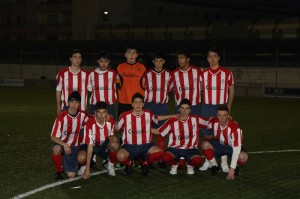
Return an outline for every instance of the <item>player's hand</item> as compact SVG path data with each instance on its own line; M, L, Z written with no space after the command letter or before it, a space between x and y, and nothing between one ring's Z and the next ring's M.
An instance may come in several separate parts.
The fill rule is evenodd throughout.
M225 179L230 180L234 180L234 173L235 173L233 168L230 168L228 174L227 178Z
M84 173L82 175L83 180L84 179L88 179L90 176L90 169L87 167L86 166Z
M66 154L71 154L71 148L67 145L62 146L64 147L64 150Z

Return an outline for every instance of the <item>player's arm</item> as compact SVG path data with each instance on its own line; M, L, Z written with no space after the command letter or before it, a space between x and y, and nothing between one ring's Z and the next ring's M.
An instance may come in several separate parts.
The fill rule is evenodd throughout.
M229 110L230 113L231 109L235 93L234 85L232 85L228 87L229 91L228 101L227 106Z
M178 116L178 114L175 114L171 115L159 115L157 116L158 120L158 121L165 120L172 118L177 118Z
M90 164L93 152L93 148L92 144L88 144L87 147L87 158L86 167L84 173L83 172L82 176L84 179L88 179L90 176Z
M56 143L62 146L63 147L66 154L70 154L71 153L71 149L68 144L64 142L58 138L54 136L51 136L51 140Z
M159 130L155 128L151 128L151 133L157 135L161 134L160 133Z
M229 180L234 180L234 171L235 171L238 159L241 149L240 145L239 147L233 147L233 152L231 160L230 168L226 179Z
M61 111L61 97L62 91L60 91L56 90L56 99L57 109L57 113L58 115Z

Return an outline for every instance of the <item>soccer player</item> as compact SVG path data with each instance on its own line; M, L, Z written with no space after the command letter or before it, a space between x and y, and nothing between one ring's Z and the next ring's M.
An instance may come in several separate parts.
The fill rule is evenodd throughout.
M125 54L126 62L122 63L117 66L117 70L120 80L120 87L118 90L118 98L119 102L118 107L118 114L120 117L120 114L124 112L132 109L131 100L133 95L138 92L144 95L144 92L142 84L142 79L144 74L146 70L146 67L142 64L137 62L136 60L138 56L137 48L134 46L128 46L125 50Z
M199 128L206 128L208 124L208 120L195 115L190 115L191 109L191 102L187 99L182 99L179 105L179 118L171 118L166 121L159 129L152 129L152 133L156 134L160 134L163 136L169 135L169 140L168 147L167 151L163 154L163 161L172 166L171 167L170 174L175 176L177 173L178 164L180 157L184 157L184 158L187 163L187 174L191 175L194 174L194 167L200 166L202 159L199 152L198 148L199 138Z
M158 120L163 120L169 118L173 116L161 116L157 117L149 110L143 110L144 102L144 97L139 93L137 93L132 96L132 111L127 111L122 113L116 126L116 130L118 130L123 133L122 138L123 143L121 147L117 153L117 158L119 162L125 166L125 173L130 176L132 172L132 160L140 157L141 161L142 175L148 175L148 164L159 161L163 153L161 149L152 143L151 123L157 124Z
M229 117L229 108L225 105L219 105L217 109L217 116L210 120L208 127L210 129L214 132L214 139L208 141L204 141L202 144L203 153L212 166L211 169L211 175L215 175L219 168L217 163L215 157L220 157L224 155L228 155L231 156L231 162L229 171L226 179L230 180L234 180L234 176L239 174L239 170L237 165L245 165L248 159L248 154L242 146L242 131L239 125Z
M56 77L56 96L57 110L57 114L58 114L63 110L67 110L68 108L68 100L67 102L68 97L73 91L77 91L80 93L82 100L79 108L84 111L86 110L87 100L87 92L88 72L80 68L80 65L82 61L82 54L80 50L76 49L74 49L71 54L70 59L71 64L70 67L60 70Z
M210 66L203 71L203 76L202 78L203 82L202 86L203 96L202 102L201 111L200 115L207 118L211 117L215 117L217 113L217 107L222 104L226 104L230 112L234 96L234 81L233 76L231 71L219 65L220 56L219 53L215 47L212 47L207 54L207 60ZM227 162L227 156L221 156L221 165L222 171L228 173L229 169ZM200 134L207 140L212 138L213 132L208 129L201 129ZM201 168L200 166L200 170L204 171L208 169L212 166L209 161L205 161L205 162Z
M202 70L199 68L190 65L190 53L185 49L178 51L178 61L179 67L171 72L171 86L174 90L176 106L176 113L178 113L179 108L178 106L181 100L185 98L191 101L191 114L199 115L200 113L199 103L201 102L201 98L200 94L201 88L201 80Z
M94 116L94 107L97 102L103 101L107 103L108 105L108 113L112 115L114 119L115 117L115 104L117 100L116 86L116 82L118 78L117 72L114 70L109 68L110 59L108 54L106 53L100 53L97 58L97 62L99 65L99 67L95 69L89 74L88 83L88 91L92 93L90 99L90 114Z
M145 88L145 104L144 109L152 111L155 115L169 115L168 106L168 95L170 91L170 78L171 80L170 72L164 68L165 58L164 54L161 52L155 52L152 60L154 67L146 72L143 79L144 84ZM163 137L159 135L157 141L157 145L164 151L166 146L165 141ZM160 127L164 121L159 121L156 127Z
M116 156L119 145L117 139L114 135L115 127L115 123L112 118L108 121L106 121L107 116L108 112L107 104L102 101L96 103L94 107L94 113L95 117L94 117L89 120L84 128L84 133L83 142L87 147L87 161L85 169L82 175L83 178L86 179L90 176L90 161L93 154L97 154L104 160L108 160L107 167L108 173L111 177L116 175L114 167L114 163L116 162L117 158Z
M69 178L75 177L78 169L78 164L85 165L85 160L80 158L79 155L77 158L78 151L80 131L84 128L83 127L88 120L88 115L84 112L79 110L81 99L79 92L75 91L69 95L68 100L68 110L64 110L58 115L56 119L51 133L52 147L52 160L56 171L56 175L55 180L63 179L63 169Z

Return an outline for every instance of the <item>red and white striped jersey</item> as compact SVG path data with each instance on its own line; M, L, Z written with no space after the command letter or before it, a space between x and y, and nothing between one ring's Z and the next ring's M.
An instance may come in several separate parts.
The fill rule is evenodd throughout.
M172 71L171 76L171 88L173 88L174 89L175 97L176 104L179 105L180 101L185 98L189 99L190 100L192 105L196 105L200 103L201 101L201 94L200 96L201 89L202 75L202 71L201 69L191 65L187 71L182 71L178 68Z
M122 137L123 143L126 144L137 144L137 145L150 143L152 140L152 136L151 129L152 123L157 124L158 122L158 118L152 112L148 110L144 110L142 114L140 115L136 115L131 111L127 111L122 113L116 126L116 129L123 132Z
M170 90L170 83L171 75L169 71L164 69L160 72L157 72L152 69L147 71L144 75L145 87L145 102L150 102L158 104L168 103L168 94Z
M109 138L109 136L114 135L115 125L115 123L113 119L111 119L108 121L107 121L102 125L97 122L95 117L92 117L87 123L84 128L84 131L83 144L91 144L94 146L98 146L102 145L105 141L105 140Z
M203 89L202 87L203 93L203 103L206 104L211 104L215 105L222 104L226 104L228 100L228 87L233 85L234 83L232 72L220 66L215 70L210 69L212 68L208 68L203 71L202 83Z
M88 84L88 91L92 92L92 94L90 98L90 104L94 104L94 106L97 102L102 101L106 102L108 104L112 104L116 103L117 99L116 86L116 82L118 78L117 72L114 70L110 69L106 71L102 71L98 68L93 70L92 70L90 74L89 73Z
M77 91L80 93L81 97L81 101L80 110L81 110L85 111L87 107L87 96L88 92L87 90L88 76L88 72L82 69L81 69L75 74L71 72L70 67L62 69L57 75L56 78L56 83L57 85L56 90L58 91L62 91L61 99L62 103L62 109L64 106L68 106L68 97L73 91Z
M211 128L214 133L214 136L220 143L224 145L228 145L232 147L241 147L242 145L242 131L239 126L235 121L231 120L230 119L228 125L224 128L221 127L217 117L215 117L209 122L208 127L210 130Z
M77 115L74 117L69 114L67 110L65 110L58 115L54 124L51 134L51 136L56 137L63 141L63 142L68 144L70 147L79 145L79 135L80 131L84 126L88 120L89 119L88 114L82 111L79 111Z
M169 140L168 147L183 149L198 149L199 138L199 134L200 128L206 128L208 124L208 119L198 116L194 115L190 115L188 119L184 121L181 120L177 118L171 118L166 121L159 129L159 131L162 136L167 136L165 135L169 134Z

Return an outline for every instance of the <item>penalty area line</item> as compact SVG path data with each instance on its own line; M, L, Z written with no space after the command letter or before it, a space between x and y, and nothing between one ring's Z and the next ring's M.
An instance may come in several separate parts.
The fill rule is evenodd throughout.
M26 197L45 190L48 189L64 184L81 179L83 178L81 176L77 176L79 177L71 178L53 183L49 184L33 190L26 192L22 194L20 194L12 198L13 199L18 199ZM265 151L247 152L250 154L256 154L273 153L277 153L294 152L300 152L300 150L294 150L290 149L292 150L285 150L269 151ZM96 172L90 174L90 176L93 176L98 175L104 173L108 173L106 172L108 171L105 170ZM118 168L115 170L119 170L123 168Z

